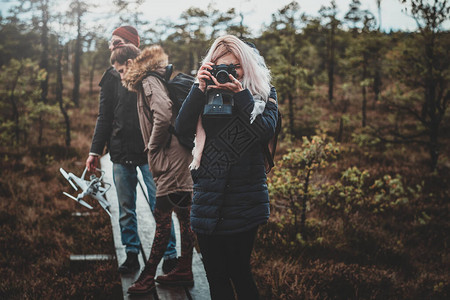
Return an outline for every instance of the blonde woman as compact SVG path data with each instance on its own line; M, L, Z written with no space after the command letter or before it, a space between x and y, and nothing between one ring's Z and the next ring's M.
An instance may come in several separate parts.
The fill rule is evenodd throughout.
M197 74L198 84L194 85L184 103L177 118L175 127L178 134L195 137L195 147L193 151L193 160L190 166L194 185L193 205L191 211L191 226L197 237L209 283L212 299L234 299L233 285L238 299L259 299L259 294L251 273L250 258L259 225L266 223L269 217L269 198L266 177L263 147L273 135L276 126L277 114L276 92L270 85L270 72L258 52L247 43L232 35L226 35L215 40L205 58ZM210 109L217 108L217 98L221 104L220 108L229 107L218 113L210 114ZM218 69L227 71L228 75L224 77L224 73L218 75Z

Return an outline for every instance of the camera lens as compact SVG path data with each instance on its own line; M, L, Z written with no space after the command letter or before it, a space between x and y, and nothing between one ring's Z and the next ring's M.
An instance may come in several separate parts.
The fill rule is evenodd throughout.
M229 78L229 74L228 72L224 70L219 70L221 71L218 71L215 77L219 83L223 84L230 81Z

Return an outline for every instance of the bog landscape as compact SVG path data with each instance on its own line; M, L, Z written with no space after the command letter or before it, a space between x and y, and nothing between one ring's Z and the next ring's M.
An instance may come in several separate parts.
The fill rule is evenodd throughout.
M292 3L273 12L272 19L259 36L254 36L236 10L221 12L211 7L205 11L194 7L184 12L177 23L139 23L146 15L129 13L123 1L113 1L123 20L117 22L155 30L141 30L141 47L158 43L164 48L175 71L194 75L213 40L223 34L232 34L255 44L271 71L284 123L278 141L274 167L268 175L271 214L268 224L260 227L252 258L252 268L262 299L450 299L450 110L450 35L448 29L450 1L402 0L406 12L417 21L418 29L413 32L380 30L378 12L365 9L363 1L353 0L345 10L344 17L338 18L335 2L331 1L313 17L302 12L301 1ZM74 0L67 15L57 12L58 1L28 0L7 17L0 18L0 299L124 299L115 259L74 265L69 258L73 254L115 254L110 218L98 203L89 201L95 208L91 211L61 194L71 188L58 169L82 174L89 151L98 112L99 82L104 71L110 66L107 27L85 28L82 21L89 15L88 1ZM92 212L89 216L74 213Z

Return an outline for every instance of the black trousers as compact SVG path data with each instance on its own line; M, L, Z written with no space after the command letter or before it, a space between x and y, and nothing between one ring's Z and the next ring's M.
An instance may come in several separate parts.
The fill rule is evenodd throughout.
M250 259L258 226L248 231L230 235L212 235L196 234L200 248L207 277L210 287L210 292L212 300L226 300L235 299L234 289L239 300L252 300L259 299L259 294L251 272L250 263Z

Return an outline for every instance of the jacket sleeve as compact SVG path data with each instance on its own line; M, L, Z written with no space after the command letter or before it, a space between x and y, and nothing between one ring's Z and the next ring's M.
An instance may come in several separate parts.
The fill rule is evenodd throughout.
M199 89L197 84L194 84L184 102L180 110L176 119L175 126L175 130L178 135L180 135L193 138L196 132L196 130L198 119L202 112L204 106L206 102L206 95Z
M90 153L94 153L99 155L103 155L103 150L105 146L108 142L111 135L113 121L114 115L114 97L116 96L117 78L110 72L114 71L110 68L105 72L99 84L100 88L100 97L99 110L95 128L91 146Z
M167 94L166 89L162 82L156 78L151 76L143 81L143 86L146 97L145 100L152 111L153 119L153 124L148 146L150 153L153 153L166 146L169 141L171 134L170 136L169 128L171 124L172 114L172 102Z
M274 134L277 123L278 113L278 104L268 101L262 114L258 115L255 120L250 126L257 132L261 141L268 141ZM234 95L235 104L239 112L244 114L245 118L246 119L250 120L250 115L253 109L254 105L254 100L252 95L248 89L246 89ZM269 97L276 100L276 92L274 88L272 88Z

